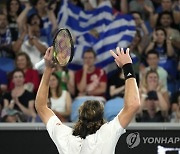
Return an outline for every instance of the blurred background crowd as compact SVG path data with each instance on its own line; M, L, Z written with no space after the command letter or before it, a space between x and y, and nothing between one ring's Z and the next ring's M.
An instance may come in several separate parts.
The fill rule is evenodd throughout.
M34 69L34 65L42 59L47 48L52 45L53 36L58 28L65 27L69 28L72 33L75 46L75 55L71 65L66 67L57 66L50 79L49 97L47 104L63 122L74 122L78 120L78 108L86 99L96 99L104 103L104 118L108 121L112 120L123 107L124 87L125 82L122 70L115 65L108 51L117 47L130 48L130 53L133 61L141 99L141 108L133 120L133 122L180 122L180 0L1 0L0 3L0 122L41 122L41 121L34 107L35 98L43 72L43 68L39 70Z

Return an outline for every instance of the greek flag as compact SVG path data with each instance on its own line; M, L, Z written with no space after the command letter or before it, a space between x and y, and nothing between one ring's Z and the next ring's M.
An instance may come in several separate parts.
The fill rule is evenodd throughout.
M82 58L83 53L86 49L91 47L95 51L97 55L96 66L103 68L108 74L117 68L112 57L109 52L110 48L114 50L117 46L121 47L126 48L132 40L135 34L136 30L135 23L131 15L127 15L113 14L113 10L110 1L105 1L101 3L98 7L92 11L85 11L78 7L70 3L66 0L63 0L58 14L58 22L59 28L63 27L68 28L71 32L74 38L75 46L75 54L73 60L69 66L69 68L73 70L77 70L81 68L83 63Z

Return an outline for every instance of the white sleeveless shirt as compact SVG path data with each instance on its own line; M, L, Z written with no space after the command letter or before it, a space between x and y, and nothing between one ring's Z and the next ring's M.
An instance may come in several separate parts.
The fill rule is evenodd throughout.
M58 98L55 99L51 97L50 99L51 103L51 109L56 111L59 112L65 112L66 110L66 96L67 92L68 91L64 90L62 91L62 95Z

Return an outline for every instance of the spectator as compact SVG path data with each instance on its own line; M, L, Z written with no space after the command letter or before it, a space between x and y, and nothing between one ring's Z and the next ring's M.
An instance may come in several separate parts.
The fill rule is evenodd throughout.
M25 80L24 85L26 90L33 92L37 92L39 86L40 80L39 74L36 69L35 71L32 67L32 64L30 58L27 54L28 53L23 52L19 52L16 56L15 62L16 66L17 69L21 69L24 73L25 77ZM12 90L14 87L14 85L11 79L9 85L9 90Z
M177 69L173 69L173 68L177 68L177 63L174 58L175 56L174 48L173 47L171 41L167 37L166 31L162 28L156 28L156 29L153 33L152 41L149 44L146 49L145 53L149 53L147 52L151 50L156 50L159 54L159 66L163 67L168 73L169 82L170 81L172 81L176 79L177 71Z
M4 13L0 12L0 68L5 71L7 72L13 70L14 67L13 62L13 58L15 57L15 53L12 50L12 44L11 33L8 27L8 24L6 15ZM6 65L7 62L10 65Z
M57 75L58 74L53 73L50 78L50 84L49 96L51 107L51 108L57 116L61 121L65 122L69 121L69 117L71 112L71 104L72 102L71 97L68 91L61 88L61 81Z
M32 14L29 16L28 16L27 20L27 24L32 25L38 25L40 28L42 32L43 24L43 22L41 18L37 13L34 13Z
M179 47L180 41L180 34L178 30L174 28L176 28L176 27L174 23L174 20L172 14L169 12L165 11L161 13L160 12L157 22L157 27L161 27L165 29L167 34L167 37L172 41L172 45L178 49L180 49L180 45Z
M68 69L65 67L63 67L59 65L57 65L56 68L55 72L61 81L61 87L63 90L67 90L68 89L68 85L67 85L69 80L69 76Z
M163 106L158 112L156 106L158 102L158 98L159 99L157 95L159 95L154 91L150 91L147 93L147 97L145 98L146 110L141 109L137 115L136 117L136 121L139 122L165 122L167 117L166 116L168 115L166 114L168 109L167 106Z
M51 45L52 43L52 36L57 29L57 22L56 17L54 13L54 7L50 8L46 7L48 6L45 0L31 0L31 6L28 4L27 4L25 9L24 10L20 15L18 19L18 23L26 23L26 16L31 16L33 14L38 14L40 17L42 21L42 27L40 37L41 35L41 40L46 42L47 44Z
M131 53L130 52L133 62L134 65L133 66L136 76L139 77L139 70L141 66L140 63L141 65L143 51L145 48L146 43L147 45L147 35L141 36L140 31L138 30L136 30L136 33L133 39L131 44L129 46ZM137 77L137 81L139 84L139 80Z
M130 12L135 11L139 11L142 15L143 20L147 21L149 18L149 10L150 8L153 12L154 8L153 3L149 0L132 0L129 4L129 8Z
M83 68L80 70L76 72L75 77L75 84L77 84L78 96L105 96L106 89L106 85L107 77L105 71L100 68L98 68L94 65L95 63L96 55L93 49L89 49L85 51L83 55L83 62L84 60Z
M40 38L40 28L39 26L35 24L36 25L28 25L28 39L24 41L21 47L21 51L27 53L31 60L34 65L42 59L44 54L46 50L48 45L44 42L40 41L39 36Z
M13 42L12 41L12 37L10 29L9 30L8 25L7 16L5 14L0 11L0 68L6 72L9 72L13 70L14 68L14 63L15 53L18 52L20 46L22 41L23 34L20 36L19 37L17 41Z
M0 121L3 122L8 122L12 123L19 122L25 122L24 115L23 117L22 113L16 110L12 109L3 109L1 116L1 120Z
M25 90L24 85L24 74L22 70L17 70L19 69L15 70L14 69L13 76L14 89L12 89L12 91L7 93L4 95L4 99L3 108L6 109L14 109L18 111L23 113L26 118L27 122L30 119L35 119L36 117L36 115L34 107L34 97L33 93L29 92L30 91Z
M6 3L7 17L9 25L8 25L10 29L12 37L12 41L16 41L17 40L19 35L19 31L17 21L17 19L22 10L21 4L19 0L7 0Z
M125 83L124 76L121 69L119 67L118 69L115 74L114 74L109 78L108 83L108 89L107 93L109 94L107 94L109 99L110 99L114 98L119 97L123 98L124 96L124 92L125 88L124 90Z
M5 109L2 111L1 118L0 122L12 122L13 123L18 122L18 119L17 114L18 116L18 111L17 110L9 109Z
M61 86L63 90L65 90L69 91L69 92L74 99L75 96L75 82L74 84L75 77L75 73L74 71L67 68L68 67L63 67L59 65L57 65L56 68L55 72L61 81Z
M108 82L107 95L108 101L106 101L104 108L104 118L108 121L110 121L116 117L118 113L118 111L122 109L123 107L124 99L125 85L125 81L123 73L121 68L118 68L115 74L114 74L109 78Z
M171 13L173 17L173 19L175 23L175 24L179 24L180 22L180 12L173 9L172 8L172 0L162 0L161 3L161 5L158 11L157 10L157 14L156 12L154 15L153 10L150 9L148 10L150 14L150 23L152 28L154 28L157 22L157 21L159 14L160 13L164 11L167 11Z
M144 79L142 77L144 77L146 73L150 70L158 71L157 72L159 77L159 81L162 83L163 87L167 90L167 82L168 74L166 70L160 66L158 66L159 60L159 56L158 52L157 52L154 50L150 50L146 55L146 59L148 66L149 67L147 67L142 71L140 73L140 81L143 81Z
M141 102L142 106L141 104L142 109L146 109L147 107L146 108L145 98L146 98L149 91L155 91L157 94L158 100L156 104L156 108L157 110L167 108L169 109L170 106L169 101L169 96L168 91L164 88L162 84L160 83L158 74L157 72L153 70L149 70L146 74L144 82L141 84L139 89Z
M149 50L154 49L160 54L160 61L164 56L168 57L166 56L170 57L173 57L175 53L174 52L174 48L172 47L171 40L170 41L167 37L167 34L164 28L156 28L154 32L153 33L152 40L149 44L146 50L146 54Z
M148 43L144 41L147 39L148 33L149 33L147 28L145 24L143 18L142 20L142 16L141 13L137 11L134 11L132 12L131 13L134 18L136 26L136 29L140 32L140 36L144 39L140 40L143 42L142 45L146 46L147 44Z
M80 106L86 100L92 99L98 100L104 103L105 101L105 95L107 83L107 78L106 74L104 70L95 66L96 53L92 50L94 49L89 49L85 51L83 55L83 68L75 73L75 83L77 90L77 96L79 96L75 98L72 104L71 121L75 122L76 121L78 120L78 110Z

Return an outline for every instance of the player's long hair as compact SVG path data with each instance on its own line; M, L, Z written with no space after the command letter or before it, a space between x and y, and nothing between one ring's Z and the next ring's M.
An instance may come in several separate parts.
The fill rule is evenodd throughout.
M85 139L87 135L94 134L105 122L105 121L103 118L104 111L104 107L103 104L96 100L88 100L87 102L86 100L80 108L79 111L79 119L74 128L73 134L74 136L78 136Z

